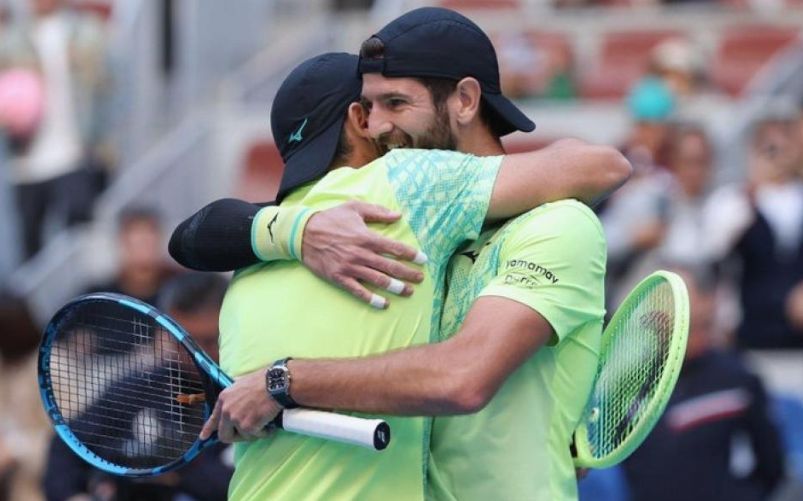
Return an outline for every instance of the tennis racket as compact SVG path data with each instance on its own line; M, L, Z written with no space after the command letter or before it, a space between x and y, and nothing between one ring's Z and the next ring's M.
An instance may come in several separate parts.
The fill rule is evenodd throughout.
M586 468L608 468L624 460L640 445L651 431L662 414L675 386L685 354L689 320L688 294L684 283L678 275L665 271L658 271L645 278L627 296L617 310L602 335L600 362L593 389L581 422L575 432L575 466Z
M76 453L92 465L112 474L134 477L157 475L185 465L207 447L217 442L216 434L203 442L198 438L201 428L213 409L219 393L234 382L195 343L183 328L165 314L138 300L113 293L95 293L78 297L60 309L46 327L38 358L38 380L44 407L61 439ZM390 429L385 421L304 409L287 409L271 425L285 430L381 450L390 442Z

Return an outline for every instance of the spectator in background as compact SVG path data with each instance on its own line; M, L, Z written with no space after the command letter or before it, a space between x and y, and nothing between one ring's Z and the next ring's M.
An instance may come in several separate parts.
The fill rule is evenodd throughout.
M499 35L495 41L498 53L502 92L514 99L539 98L554 100L570 100L577 98L577 88L575 80L573 55L568 44L546 38L531 37L527 33L516 32Z
M753 129L748 162L748 180L746 184L726 186L714 192L705 210L706 225L712 256L722 260L730 258L736 259L741 269L736 278L741 298L742 320L737 333L737 341L740 347L750 349L803 349L803 330L791 321L798 313L791 315L787 308L801 308L789 302L792 291L803 284L803 183L795 169L802 151L796 132L796 120L785 111L780 116L772 109L772 115L760 120ZM803 378L797 384L803 384Z
M687 40L680 38L671 38L660 43L652 50L650 58L650 72L663 80L674 95L681 99L690 97L699 91L701 81L702 69L698 50Z
M803 403L803 310L803 183L795 169L800 153L801 145L795 131L797 117L790 115L788 107L776 108L770 104L765 116L755 124L750 141L747 182L723 187L713 193L705 209L705 225L711 255L720 260L730 276L741 315L736 331L735 343L746 351L746 359L773 392L785 394Z
M634 122L632 129L621 149L634 168L634 176L631 180L650 173L657 167L666 167L666 145L671 129L670 119L676 107L676 97L664 80L656 76L648 75L635 84L626 99L627 108Z
M520 99L532 97L538 84L538 76L545 63L545 54L538 50L524 32L503 33L494 41L497 47L500 75L500 82L503 93L513 99Z
M40 478L43 467L50 427L35 386L37 365L36 350L40 337L40 327L35 324L25 302L4 292L0 292L0 377L0 499L35 501L41 499Z
M572 100L577 98L578 92L574 69L574 58L570 48L568 45L557 44L549 50L548 55L547 77L544 86L539 95L541 98L553 100Z
M664 413L651 434L623 465L633 501L691 500L728 501L766 500L780 482L784 473L783 454L777 430L768 413L767 397L759 379L747 371L737 357L713 347L712 342L716 283L708 266L674 268L687 283L691 308L689 337L685 361L675 389Z
M702 226L702 214L713 169L713 150L707 134L701 126L695 124L675 125L667 141L667 155L668 169L657 169L624 187L610 204L602 218L609 247L609 268L612 279L618 283L613 284L612 298L616 300L622 291L627 291L639 280L657 268L660 262L669 261L693 264L707 259L703 251L707 239Z
M61 220L68 225L87 220L90 216L92 203L98 187L97 175L92 166L101 161L100 150L108 158L108 147L103 147L101 138L107 131L100 117L108 109L103 102L108 86L105 52L107 45L103 28L96 19L65 9L61 0L30 0L34 16L31 22L14 20L0 36L0 70L31 70L40 76L44 92L44 110L37 126L23 135L5 130L12 135L12 177L17 189L17 201L21 219L25 257L32 257L42 246L44 223L50 218Z
M123 210L118 218L118 246L119 262L117 275L109 282L96 284L90 287L87 292L98 291L115 292L125 294L154 305L158 303L158 293L163 284L174 273L164 258L165 242L160 217L157 212L148 208L136 207Z
M21 248L17 234L17 221L13 188L8 177L7 169L2 167L6 166L7 156L5 141L0 136L0 167L0 188L0 288L4 284L8 277L18 264L20 259Z
M57 437L52 438L43 481L47 499L57 501L76 499L95 499L123 501L145 500L152 501L192 500L201 501L225 500L229 481L233 472L233 455L230 448L224 444L214 445L188 465L159 477L134 481L125 478L110 476L94 468L77 456ZM186 329L201 348L217 361L218 357L218 316L228 282L219 275L206 273L190 273L173 278L163 289L158 306Z

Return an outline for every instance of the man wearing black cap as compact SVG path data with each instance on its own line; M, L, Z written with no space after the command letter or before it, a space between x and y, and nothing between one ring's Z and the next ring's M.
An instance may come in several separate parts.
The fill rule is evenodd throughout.
M548 320L526 307L522 307L522 295L526 295L526 291L519 294L518 301L512 301L495 298L484 298L482 307L477 314L471 313L464 327L473 325L476 327L468 334L461 334L444 343L412 350L408 353L400 352L371 360L336 362L318 362L310 360L295 360L283 364L284 369L290 368L293 375L293 398L301 400L303 404L327 407L350 408L367 411L395 412L405 414L417 414L460 413L472 411L483 405L494 394L504 378L519 366L537 347L551 339L555 343L580 325L593 324L595 319L601 318L601 311L583 312L583 308L576 308L575 313L581 313L573 324L564 320L566 313L555 308L546 313ZM443 114L439 115L434 95L426 95L426 101L415 101L416 95L411 96L397 91L378 96L377 101L372 101L370 95L367 100L374 110L378 109L400 125L394 123L391 129L379 132L379 139L388 146L416 145L421 146L454 146L447 143L453 140L454 145L459 145L461 141L465 143L466 132L470 131L477 140L476 145L490 150L495 145L500 149L498 137L491 132L483 137L474 126L479 103L478 94L471 95L472 90L471 85L466 85L466 90L468 106L462 108L453 102L450 111L457 124L455 132L451 130L450 123L443 120ZM574 286L573 277L569 271L559 268L547 269L540 264L515 259L516 254L510 253L520 247L531 247L534 242L519 238L516 232L507 231L496 234L502 236L495 241L487 240L489 248L494 249L494 256L486 258L480 247L469 249L461 259L463 263L452 277L461 286L456 288L464 288L466 296L475 296L484 286L484 274L490 273L498 276L506 284L509 279L517 280L525 289L538 291L538 287L532 281L538 281L541 275L549 280L561 282L562 286L569 288ZM584 149L576 143L570 143L571 147L564 142L537 154L531 154L528 158L518 157L526 167L520 164L518 172L503 168L497 180L491 205L493 211L495 196L502 194L510 195L514 201L518 195L516 191L527 188L529 170L535 164L541 164L541 174L552 174L552 178L548 177L541 187L547 194L560 185L560 177L569 173L569 168L575 173L582 171L584 165L599 163L608 166L615 166L619 160L617 156L606 156L609 151L604 149ZM384 489L397 487L395 492L409 493L411 497L421 497L420 489L408 490L403 486L405 469L392 459L374 459L374 462L395 463L394 474L396 483L390 487L383 475L374 471L373 479L368 483L359 475L366 473L365 467L359 468L360 474L356 474L339 460L336 470L328 470L339 479L337 485L323 481L316 482L318 489L312 493L306 492L307 497L324 496L337 490L338 495L359 495L369 493L372 484ZM251 467L242 469L243 478L236 480L231 492L235 497L256 496L256 491L250 490L251 486L257 485L266 474L265 466L266 464L257 444L248 447L246 456L251 455ZM510 331L536 331L533 335L522 344L514 343L508 353L500 353L503 338L501 336L488 345L481 342L483 338L494 338L490 336L477 336L477 332L488 333L488 320L492 320L501 328L510 323L509 318L505 318L506 313L510 313L514 317L525 317L519 324L512 323ZM447 475L450 467L446 461L442 467L436 456L429 461L430 467L429 487L434 493L444 496L454 487L445 483L454 481L455 476L437 475L435 469L442 468ZM307 137L316 139L320 138L310 126L313 122L308 115L303 114L292 121L293 127L286 130L284 134L275 130L273 135L277 138L287 137L288 144L299 142L295 139L301 136L302 141L306 133L313 133ZM593 224L589 227L587 221L594 221L578 207L572 206L567 208L555 203L556 207L547 211L553 214L562 212L579 213L579 220L573 222L579 229L571 234L582 237L587 230L595 231ZM246 399L239 400L242 409L256 410L261 419L268 415L261 409L265 404L263 385L264 370L256 372L256 376L249 376L243 380L257 381L258 389L256 393L263 397L262 403ZM224 418L221 422L221 436L231 438L231 422L226 424L227 418L240 416L236 408L226 407L226 403L238 403L237 393L224 391L222 402ZM254 250L258 255L268 252L259 250L272 235L272 233L260 236L260 227L267 228L277 215L275 211L266 213L271 217L265 217L264 209L255 221L256 236ZM561 236L552 234L564 219L546 216L542 215L517 222L511 228L527 228L537 222L550 222L549 239L559 238ZM460 389L443 383L454 381L467 381L455 374L455 369L463 369L462 373L481 388L476 399L473 395L461 394ZM360 376L374 373L378 370L381 376L384 367L393 373L406 366L413 368L412 372L403 370L401 378L392 378L390 387L385 383L379 384L372 378L367 379ZM343 174L334 185L324 188L317 186L302 201L307 204L311 200L310 195L327 194L331 196L336 190L348 184L349 174ZM469 355L472 350L480 349L480 357L484 347L490 348L486 353L485 363L455 364L451 357L456 351L458 360ZM417 223L425 225L430 224L430 228L443 232L454 229L451 225L459 225L459 213L450 212L447 220L436 224L426 221ZM451 327L465 315L465 297L454 301L457 312L448 320ZM465 268L467 261L469 269L473 258L484 262L483 273L476 273L476 277L467 274ZM265 324L280 330L286 328L298 332L298 321L283 328L281 319L273 316ZM402 123L403 119L418 113L418 120L409 123L424 123L428 126L422 131L415 130ZM240 432L253 433L260 428L263 423L247 422L238 422ZM584 250L591 255L590 262L598 266L599 246L589 244ZM343 356L341 350L318 346L318 353L329 356ZM448 428L460 428L446 421L441 427L436 419L433 441L435 443L436 435ZM364 330L370 331L370 325L366 325L364 319L353 316L348 325L361 325L361 335ZM321 393L319 384L315 382L314 377L325 374L330 387ZM264 294L260 291L261 298L254 298L263 308L270 308L271 302L270 294ZM405 211L414 220L417 215L421 219L427 219L429 209L414 211ZM394 426L395 442L410 440L409 434L405 435L405 427L399 433ZM419 241L432 257L441 255L442 253L428 245L419 237ZM230 349L251 355L262 351L258 349L244 349L241 345ZM403 319L410 314L395 308L382 316L397 315ZM431 167L417 164L416 168L430 168L430 177L435 178L436 170L445 166L435 165ZM496 273L502 271L498 260L500 255L509 255L513 258L505 260L505 273ZM333 329L331 317L318 311L315 313L327 319L328 325L322 326L321 330ZM525 379L534 372L530 369L515 373L518 380ZM432 285L424 282L418 295L432 293ZM300 229L296 239L291 239L297 257L300 249ZM252 276L257 273L249 270L240 274L241 280L252 280ZM289 475L295 470L294 464L282 466L282 473ZM292 300L292 295L283 294L276 300L284 300L283 307ZM433 264L432 260L427 270L439 274L437 259ZM554 304L548 301L540 303L539 311L550 309ZM315 331L317 345L329 343L321 340L327 337ZM244 311L241 316L235 311L230 316L240 321L247 319ZM420 186L421 192L418 197L425 198L433 193L426 193L427 186ZM592 278L601 278L600 266L591 271ZM512 296L502 288L497 287L496 296ZM250 294L234 291L239 296L232 301L242 300ZM289 148L282 154L297 154L304 149L296 150ZM437 152L433 156L439 156L448 163L448 154ZM509 168L516 160L515 156L504 160ZM428 451L424 443L424 449L419 450L421 457L428 457ZM449 459L447 451L432 455ZM518 492L526 492L528 486L515 486ZM271 279L286 283L276 274L282 272L275 272ZM494 319L486 314L493 310L500 318ZM587 371L582 370L578 379L587 379ZM356 375L359 385L352 387L350 382ZM565 163L564 170L559 168L549 172L549 166L559 167ZM400 300L400 309L407 306L408 300ZM421 178L428 183L436 183L438 179ZM507 209L511 209L510 200L501 204ZM589 268L587 261L583 261L578 268ZM557 385L566 389L566 381L558 381ZM294 201L295 193L287 199L291 206ZM549 492L557 492L548 484L545 488ZM417 181L414 174L404 179ZM393 156L399 158L403 152L393 152ZM430 390L438 386L445 387L435 392ZM309 166L297 165L298 169L309 169ZM568 444L562 444L564 454L568 449ZM502 463L497 468L512 469ZM528 446L532 442L524 440L521 445ZM586 329L586 335L593 334L593 329ZM329 399L329 403L318 403L321 399ZM365 200L383 201L365 196ZM358 338L357 333L352 332L350 338ZM449 194L443 194L443 201L448 200ZM419 109L409 109L416 104L420 104ZM565 260L570 264L577 264L578 261ZM519 400L514 394L507 399ZM309 459L300 453L301 459L305 461ZM323 302L315 301L316 309ZM594 366L595 359L592 355L593 362L585 365ZM262 468L254 467L256 463L263 464ZM231 372L243 373L242 368ZM478 361L477 356L471 356L471 360ZM400 99L402 103L394 103L394 99ZM436 222L438 218L436 213L432 213ZM342 343L345 339L336 339L336 342ZM275 403L268 401L266 403L275 407ZM319 458L315 458L315 464L320 463ZM428 163L425 155L423 160L424 164ZM484 323L476 323L479 317ZM552 332L551 324L557 324ZM446 333L454 333L456 327ZM299 356L311 356L302 352ZM482 475L474 481L482 481ZM225 313L222 323L227 321ZM322 184L327 185L328 177ZM461 170L461 175L469 174ZM297 178L302 179L307 176L302 175ZM303 221L303 216L299 216L299 221ZM392 336L388 331L384 336ZM423 368L421 362L427 360ZM342 378L332 376L342 374ZM520 332L517 337L524 338ZM572 347L564 349L571 352ZM417 172L412 169L408 174ZM382 391L383 387L387 388L387 392ZM474 86L474 91L478 90L478 86ZM371 468L377 466L371 462ZM451 388L459 391L450 392ZM269 453L266 448L262 453ZM350 118L352 114L351 107L349 113ZM458 189L454 185L450 189ZM425 228L421 234L427 233ZM440 482L437 486L432 482ZM264 225L256 224L263 221ZM226 349L224 339L224 354ZM355 392L355 387L361 391ZM582 400L582 395L576 399ZM548 290L546 296L551 295ZM572 325L571 329L565 325ZM327 367L327 363L334 364ZM458 83L455 88L461 87ZM316 123L325 123L320 120ZM584 222L583 217L589 220ZM294 355L298 352L289 352ZM522 399L525 404L528 400ZM426 426L423 431L426 435ZM604 245L602 254L604 258ZM314 378L310 380L307 375ZM286 395L279 398L290 397ZM348 130L347 125L343 130ZM485 128L490 132L490 127ZM361 194L358 190L357 197ZM574 244L575 248L581 247ZM557 296L553 291L552 296ZM354 110L354 114L360 113ZM414 157L408 156L408 160ZM314 167L320 169L320 165ZM571 243L577 243L576 239ZM438 339L432 336L432 340ZM308 371L306 367L313 369ZM504 433L510 433L509 429ZM436 383L433 388L432 382ZM456 443L451 445L460 446ZM560 273L559 277L554 275ZM299 482L303 482L303 477Z
M404 212L405 219L384 229L386 235L423 247L430 259L425 278L414 296L402 299L388 312L366 309L342 292L323 284L297 263L285 261L248 268L236 274L221 311L221 360L224 370L236 376L248 373L279 359L268 373L285 372L293 362L279 357L361 356L436 340L442 293L442 276L448 258L462 240L476 238L483 219L509 216L554 197L576 194L591 197L625 179L628 167L612 149L590 146L584 157L559 144L540 152L502 157L481 158L442 151L398 150L359 170L344 168L332 171L314 186L305 186L284 194L282 208L265 207L254 218L254 252L263 257L299 256L301 228L310 207L326 208L351 198L382 203ZM394 445L379 455L288 433L239 446L237 470L229 494L234 498L320 498L332 495L372 498L390 489L413 498L424 497L424 471L422 461L428 454L428 422L422 418L388 418L394 433ZM288 169L310 169L301 159L331 158L328 168L370 156L361 106L343 99L333 104L324 99L308 102L302 95L327 95L324 89L313 88L352 64L354 79L358 81L355 57L329 54L305 62L290 75L276 97L273 114L274 136L281 143ZM263 403L240 402L246 409L295 405L289 384L268 398L264 391L266 371L257 371ZM242 423L241 436L254 437L265 422ZM560 166L566 166L584 182L566 183ZM607 179L594 179L600 164L613 170ZM327 112L328 106L340 106L345 120ZM216 415L225 404L238 401L224 393ZM221 439L233 439L231 427L221 429ZM307 171L296 178L298 183L310 179ZM284 248L275 236L288 236ZM277 112L292 118L280 121ZM224 419L230 416L229 409L222 411Z
M500 137L515 131L531 132L536 126L509 100L501 94L498 65L495 51L487 35L471 20L455 12L440 8L421 8L410 12L394 20L362 44L361 51L360 71L363 75L363 97L371 105L376 97L381 95L388 97L396 93L395 99L402 99L414 91L416 82L446 97L457 90L461 99L468 98L463 93L480 94L479 116L473 125L480 125L486 129L483 134L468 129L472 124L468 121L458 121L456 131L452 131L451 138L433 146L442 148L451 142L460 152L484 146L470 145L471 140L494 144L501 151ZM396 136L414 141L410 146L416 145L416 141L433 141L420 136L412 137L413 131L400 130Z

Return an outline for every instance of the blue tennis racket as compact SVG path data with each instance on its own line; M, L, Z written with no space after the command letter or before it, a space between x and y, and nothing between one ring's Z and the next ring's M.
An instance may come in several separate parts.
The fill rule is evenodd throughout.
M182 466L218 440L215 436L203 441L198 438L201 428L213 409L219 393L234 382L195 343L186 331L172 319L145 303L120 294L94 293L76 298L60 309L47 325L39 351L38 380L43 404L58 434L75 453L94 466L112 474L134 477L158 475ZM285 430L381 450L390 442L390 429L385 421L305 409L284 410L273 424Z

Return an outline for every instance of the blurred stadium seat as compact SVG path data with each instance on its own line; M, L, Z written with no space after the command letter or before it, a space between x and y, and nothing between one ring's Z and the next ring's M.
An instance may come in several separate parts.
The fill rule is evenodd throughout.
M241 174L236 184L235 197L252 202L262 202L275 200L283 170L283 163L278 150L272 140L260 140L251 144L246 151Z
M95 14L104 20L108 20L111 16L112 10L112 2L109 0L76 0L67 3L77 10Z
M635 81L646 72L651 50L662 41L672 38L684 38L683 32L675 30L635 30L633 31L615 31L604 34L600 43L599 53L596 61L588 72L580 75L580 95L586 98L597 99L617 99L622 98Z
M773 56L794 40L798 35L799 29L764 25L744 25L727 28L722 34L711 67L711 80L720 89L733 96L740 96L747 84Z

